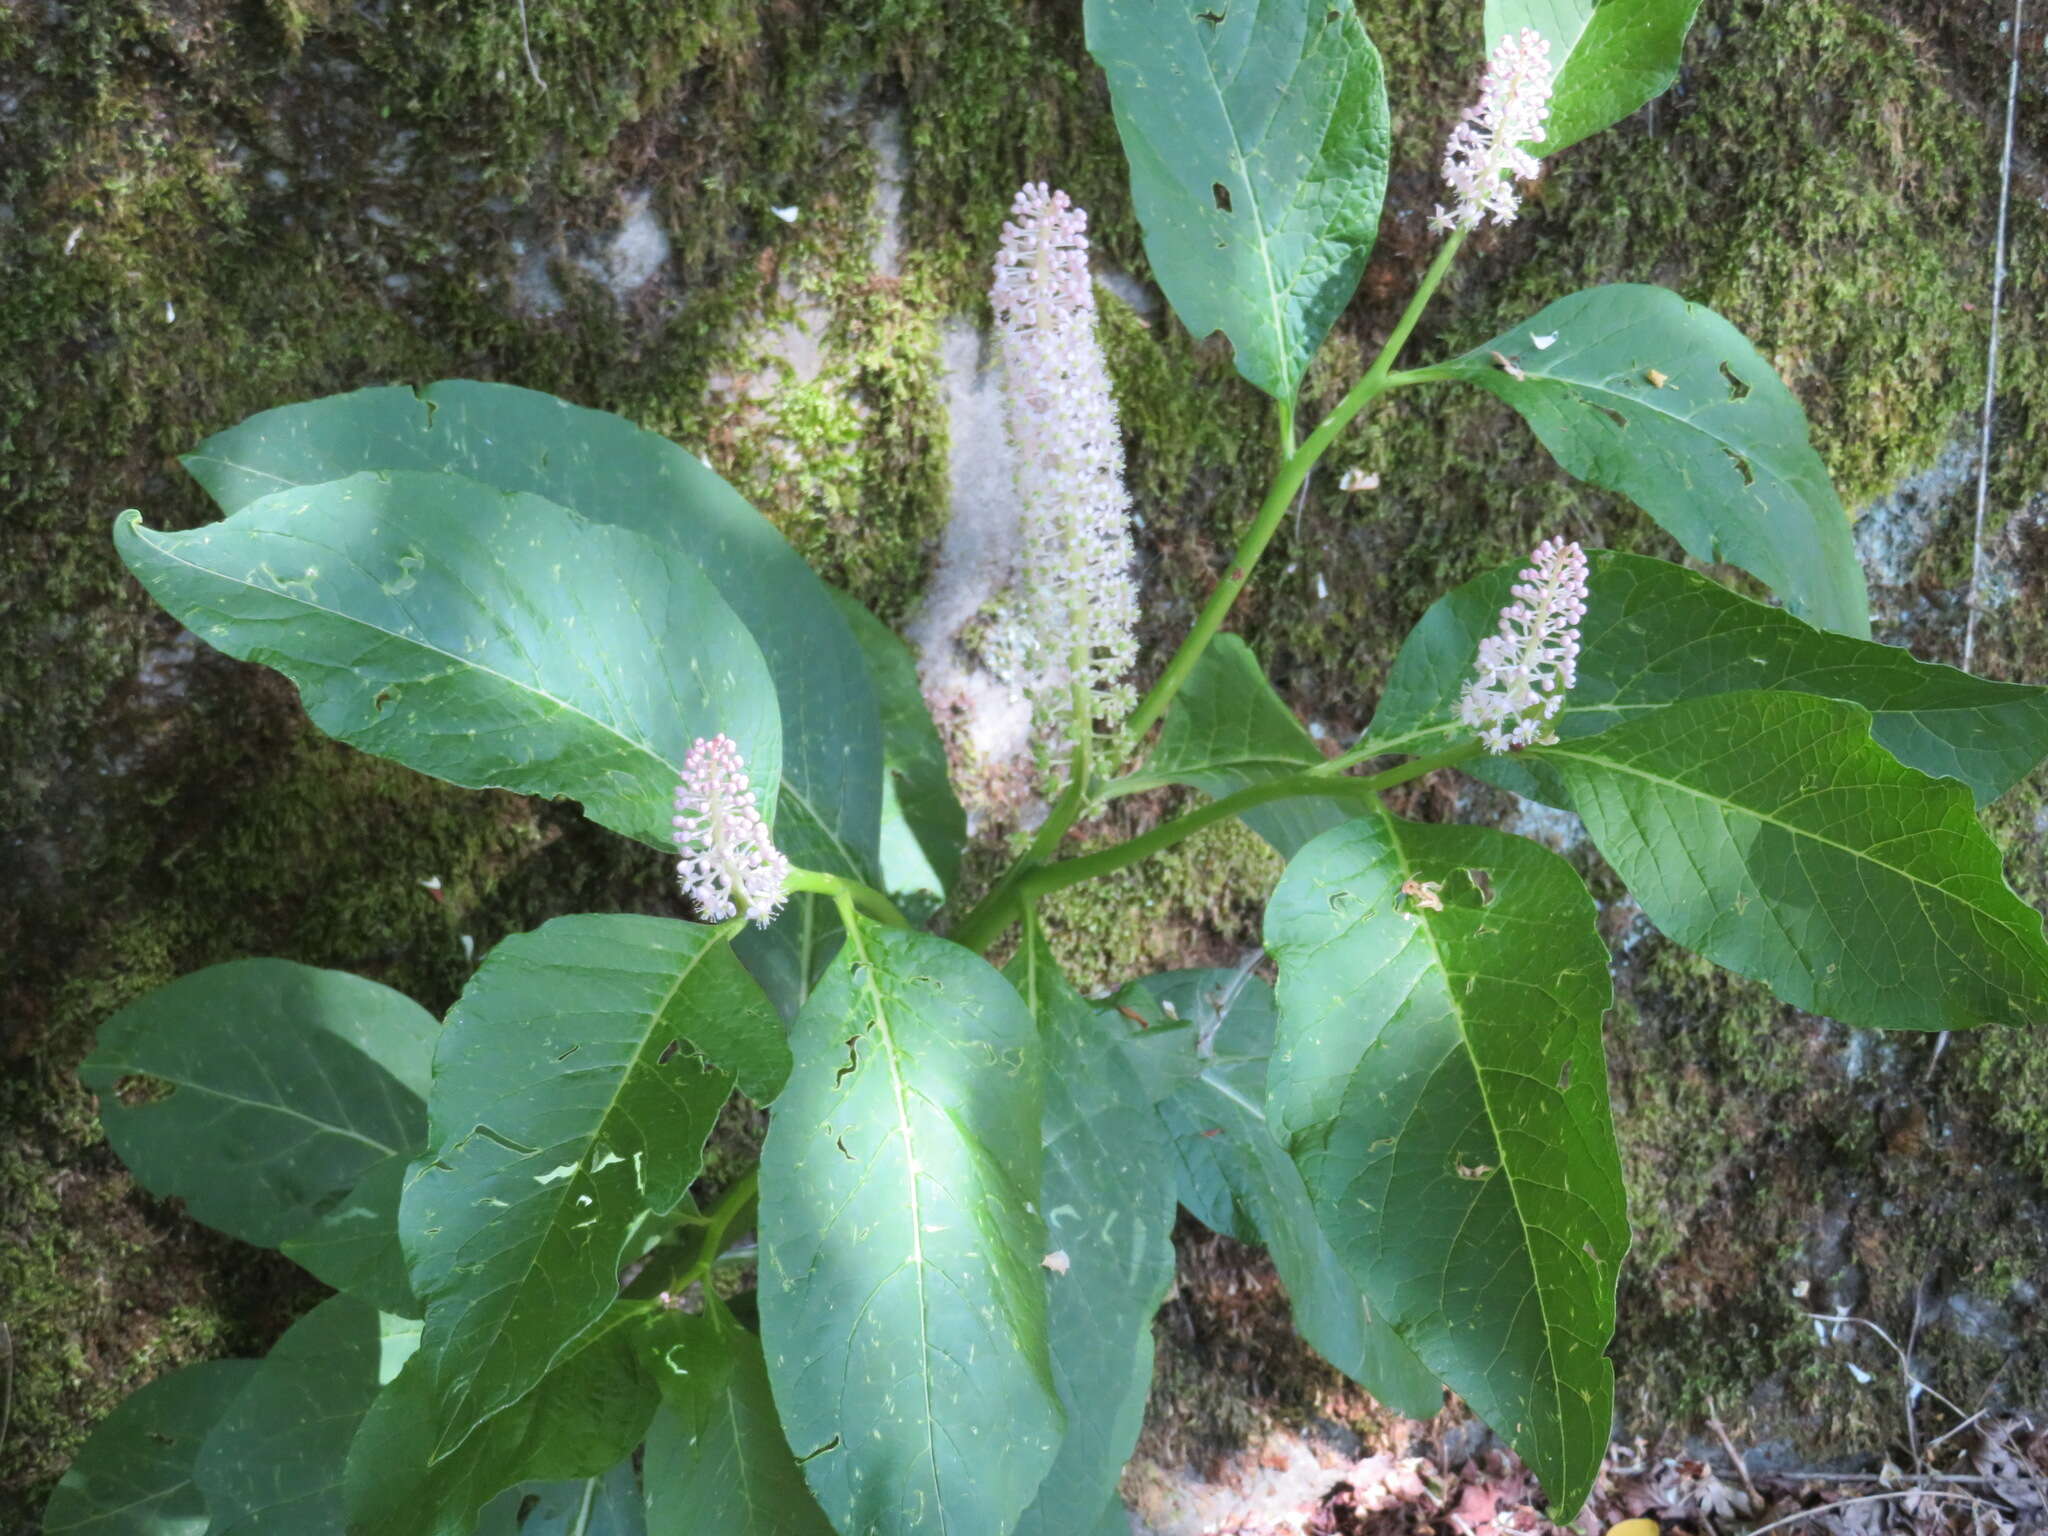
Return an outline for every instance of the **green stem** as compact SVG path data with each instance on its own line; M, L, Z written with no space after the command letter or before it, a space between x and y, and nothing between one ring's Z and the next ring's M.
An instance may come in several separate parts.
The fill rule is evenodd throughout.
M785 883L789 891L827 894L842 903L850 902L879 920L894 926L910 927L909 921L887 896L860 882L827 873L793 867Z
M1132 716L1128 728L1132 741L1141 740L1171 702L1220 628L1304 481L1331 443L1370 401L1398 382L1392 367L1462 245L1465 231L1457 230L1447 238L1369 370L1300 447L1289 453L1269 488L1225 575L1220 579L1186 639ZM1292 441L1292 407L1282 406L1283 442Z
M676 1294L708 1275L722 1253L726 1234L758 1195L759 1170L758 1165L729 1187L701 1224L701 1241L692 1249L677 1243L657 1249L653 1257L624 1293L629 1300L656 1302L663 1293Z

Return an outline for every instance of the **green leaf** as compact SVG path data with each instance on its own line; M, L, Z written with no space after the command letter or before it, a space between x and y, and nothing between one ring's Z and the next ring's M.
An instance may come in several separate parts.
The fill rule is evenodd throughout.
M682 1337L671 1369L658 1371L663 1404L648 1432L644 1468L649 1536L692 1536L703 1531L725 1536L831 1536L832 1527L818 1507L787 1444L771 1391L761 1344L713 1298L703 1314L678 1321Z
M299 1536L312 1531L340 1531L344 1520L342 1482L351 1439L382 1386L394 1377L418 1345L419 1323L381 1315L370 1305L347 1297L332 1297L316 1307L284 1333L241 1394L216 1421L197 1457L194 1476L212 1518L207 1536Z
M1545 158L1621 120L1666 90L1677 76L1684 40L1701 0L1486 0L1485 45L1489 52L1505 37L1529 26L1548 38L1555 80L1545 138L1533 147Z
M1049 1336L1054 1379L1066 1412L1067 1430L1055 1462L1015 1530L1022 1536L1067 1536L1087 1530L1107 1499L1114 1499L1122 1470L1137 1442L1151 1385L1154 1352L1151 1324L1174 1276L1175 1184L1167 1136L1147 1101L1110 1015L1079 998L1059 972L1035 925L1027 925L1027 938L1006 973L1037 1020L1045 1061L1043 1208L1048 1251L1065 1255L1065 1269L1046 1273Z
M773 817L781 849L801 866L868 880L873 874L883 782L881 730L873 690L828 589L775 528L695 455L623 418L508 385L453 379L418 391L397 385L328 397L259 414L208 440L182 462L228 512L279 489L323 483L365 470L428 470L461 475L507 492L537 495L594 523L613 525L672 548L694 561L752 633L772 678L781 718L781 786ZM838 927L828 898L799 894L773 928L745 932L736 946L786 1014L792 1014L837 944Z
M648 1529L639 1479L629 1456L604 1474L587 1478L515 1485L491 1501L482 1512L475 1536L647 1536Z
M424 1144L424 1099L437 1023L423 1009L387 987L346 974L275 960L245 960L218 965L169 983L119 1011L102 1027L95 1051L80 1068L81 1081L96 1096L110 1143L141 1184L156 1195L182 1197L193 1217L245 1241L271 1247L303 1231L341 1200L372 1165Z
M478 1423L522 1397L614 1301L622 1259L649 1216L678 1207L700 1169L702 1147L738 1071L742 1087L761 1101L774 1097L787 1067L779 1020L715 929L660 918L624 914L565 917L496 946L451 1011L436 1059L428 1144L437 1150L416 1166L400 1212L413 1283L427 1306L420 1370L432 1374L436 1457L453 1449Z
M1522 325L1427 373L1477 384L1514 407L1568 474L1628 497L1675 537L1693 558L1740 565L1784 598L1792 610L1816 625L1862 638L1869 636L1868 597L1846 515L1822 461L1811 445L1800 403L1736 329L1721 317L1657 286L1618 284L1591 289L1555 302Z
M1291 403L1312 357L1355 291L1377 231L1390 151L1389 117L1380 56L1348 0L1270 0L1209 6L1178 0L1086 0L1087 46L1106 73L1150 264L1178 317L1197 338L1221 330L1231 338L1239 371L1263 392Z
M1815 694L1859 704L1873 712L1872 734L1894 757L1931 775L1958 778L1970 786L1980 806L1997 798L2048 756L2048 689L1996 682L1916 659L1902 649L1815 629L1783 611L1740 596L1696 573L1647 557L1592 550L1587 613L1581 624L1577 681L1555 728L1566 741L1589 735L1684 699L1755 689ZM1402 751L1429 752L1472 734L1456 720L1459 695L1473 668L1480 639L1493 632L1517 575L1513 566L1492 571L1440 598L1411 632L1392 668L1370 734L1376 741L1398 741ZM1537 798L1564 803L1562 782L1539 758L1520 755L1472 762L1471 770Z
M400 1199L408 1169L419 1147L372 1164L349 1193L310 1226L280 1245L285 1254L325 1283L380 1310L403 1317L419 1318L423 1309L411 1286L398 1230Z
M1571 867L1539 845L1489 829L1404 822L1380 812L1325 834L1292 860L1266 912L1266 941L1279 963L1279 1025L1267 1088L1275 1131L1286 1139L1333 1246L1374 1304L1417 1355L1516 1448L1551 1493L1553 1517L1570 1520L1584 1500L1604 1455L1612 1422L1613 1369L1603 1353L1613 1330L1615 1283L1630 1235L1608 1100L1601 1022L1612 993L1592 899ZM1420 911L1400 890L1407 880L1440 882L1442 911Z
M760 652L738 619L689 559L619 528L590 524L533 495L509 496L455 476L377 472L269 496L217 523L179 534L148 530L132 512L115 524L120 555L161 604L217 649L277 668L298 683L308 715L328 735L456 784L576 798L594 821L665 850L671 848L670 795L691 740L724 732L740 744L753 774L771 783L779 771L780 737L773 692Z
M923 698L915 662L905 642L855 599L835 589L831 593L861 649L881 710L885 768L880 869L886 889L901 904L906 896L945 897L956 883L966 839L966 818L951 785L946 751Z
M204 1499L193 1480L193 1467L208 1430L256 1375L258 1361L224 1360L187 1365L152 1381L128 1397L92 1431L51 1495L41 1527L46 1536L204 1536L210 1522Z
M1325 757L1261 671L1249 647L1234 634L1218 634L1204 652L1166 715L1158 741L1139 771L1116 782L1118 791L1129 793L1168 784L1188 785L1215 799L1253 785L1289 775L1321 763ZM1258 807L1243 814L1245 823L1287 857L1313 838L1350 817L1345 804L1326 797L1307 797Z
M2006 885L1999 850L1977 820L1966 788L1902 765L1872 739L1868 709L1811 695L1751 692L1689 700L1540 753L1558 770L1593 840L1662 932L1734 971L1756 978L1792 1005L1855 1025L1932 1030L2036 1022L2048 1016L2048 952L2040 916Z
M655 1359L673 1343L674 1317L627 1304L616 1307L574 1344L525 1396L487 1421L447 1455L432 1461L435 1387L425 1355L416 1355L373 1403L349 1451L345 1484L350 1536L474 1536L481 1508L516 1484L600 1477L616 1467L640 1440L656 1407Z
M1040 1048L1032 1018L1002 977L969 951L930 935L860 922L793 1026L794 1072L773 1114L762 1157L760 1304L768 1366L785 1429L818 1502L842 1532L1008 1531L1037 1489L1056 1453L1063 1422L1047 1354L1040 1181Z
M1271 987L1246 973L1227 970L1168 972L1144 984L1159 1004L1172 1006L1176 1024L1154 1027L1126 1041L1135 1055L1183 1057L1173 1070L1180 1084L1157 1108L1174 1146L1181 1203L1209 1228L1242 1241L1266 1246L1290 1298L1296 1330L1316 1351L1384 1404L1410 1418L1427 1419L1442 1409L1442 1393L1436 1378L1372 1308L1322 1232L1300 1172L1267 1123L1265 1096L1276 1014ZM1206 1035L1208 1050L1196 1049Z

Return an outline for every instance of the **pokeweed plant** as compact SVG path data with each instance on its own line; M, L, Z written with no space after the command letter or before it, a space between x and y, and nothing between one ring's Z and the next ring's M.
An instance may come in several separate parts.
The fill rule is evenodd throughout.
M237 960L176 981L110 1018L82 1074L137 1179L223 1231L286 1252L336 1290L259 1361L189 1366L145 1387L97 1430L50 1502L52 1532L1103 1532L1123 1529L1116 1482L1140 1427L1175 1210L1271 1251L1306 1339L1389 1406L1427 1416L1454 1390L1535 1468L1560 1520L1587 1498L1611 1430L1613 1297L1630 1236L1600 1035L1612 988L1593 898L1559 855L1497 829L1404 820L1382 792L1448 765L1574 813L1656 928L1800 1007L1865 1027L1936 1030L2032 1020L2048 1001L2048 946L1975 814L2048 753L2048 692L1978 679L1873 642L1847 522L1791 394L1726 322L1662 289L1620 284L1569 296L1466 355L1402 370L1403 345L1472 230L1511 218L1536 161L1621 118L1669 84L1697 0L1488 0L1489 69L1446 151L1440 249L1377 358L1334 412L1297 440L1298 383L1359 278L1379 220L1390 138L1380 60L1349 0L1087 0L1087 41L1106 71L1153 272L1192 333L1224 332L1245 378L1275 399L1281 468L1189 635L1136 697L1131 535L1114 406L1096 337L1084 218L1062 193L1026 186L1004 231L993 291L1026 526L1023 570L990 649L1036 709L1053 805L1029 846L971 908L957 898L965 825L909 654L693 455L618 418L498 384L373 389L267 412L206 442L185 462L226 516L185 533L118 519L118 551L150 593L204 641L287 674L321 730L451 782L568 798L622 836L670 850L696 922L627 913L565 916L495 946L443 1021L372 981L276 960ZM1223 623L1311 468L1361 409L1389 390L1474 385L1512 404L1568 472L1637 502L1695 557L1744 567L1784 601L1757 603L1679 565L1555 541L1439 600L1400 649L1365 737L1326 758ZM1145 858L1224 817L1241 817L1289 860L1264 917L1275 985L1243 969L1139 977L1112 1000L1084 999L1060 973L1035 915L1048 894ZM1128 841L1061 858L1064 832L1111 800L1171 784L1207 799ZM705 1139L736 1093L768 1111L760 1157L703 1189ZM981 956L1015 931L1005 970Z

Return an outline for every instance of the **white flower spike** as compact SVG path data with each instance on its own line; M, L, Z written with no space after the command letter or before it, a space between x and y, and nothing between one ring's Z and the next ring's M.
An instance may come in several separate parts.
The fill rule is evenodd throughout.
M1578 622L1586 612L1588 561L1579 544L1546 539L1533 553L1531 567L1522 570L1512 593L1515 600L1501 612L1498 633L1480 641L1474 678L1466 683L1460 700L1459 719L1477 731L1488 753L1498 754L1556 740L1549 726L1575 683L1579 641Z
M1135 661L1136 588L1131 569L1134 557L1121 436L1104 356L1096 336L1096 306L1087 261L1086 215L1064 194L1039 183L1020 189L1004 227L991 290L1004 376L1007 428L1016 453L1018 487L1024 507L1024 545L1018 606L998 628L990 647L1005 679L1027 694L1048 736L1105 724L1112 731L1136 703L1127 676ZM1081 706L1092 711L1086 722L1073 718ZM1077 687L1089 696L1086 706L1077 704Z
M774 846L759 811L737 744L723 734L709 740L698 738L686 756L675 795L674 840L683 854L676 867L680 886L707 921L720 922L742 913L763 928L771 922L786 899L790 862Z
M1490 215L1497 225L1513 222L1521 199L1514 182L1537 177L1540 161L1523 146L1544 140L1554 79L1548 40L1533 29L1524 27L1518 35L1504 36L1489 59L1478 102L1466 111L1446 142L1443 177L1455 200L1449 212L1437 205L1429 223L1441 231L1476 228Z

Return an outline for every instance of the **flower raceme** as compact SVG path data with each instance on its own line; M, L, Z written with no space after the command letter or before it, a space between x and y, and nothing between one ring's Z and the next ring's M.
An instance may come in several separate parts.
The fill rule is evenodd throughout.
M1024 513L1020 597L992 640L999 672L1028 696L1048 736L1087 733L1100 721L1113 730L1136 703L1127 676L1135 660L1136 591L1131 569L1134 558L1120 429L1104 356L1097 338L1095 301L1087 261L1087 217L1067 196L1040 183L1021 188L1003 228L991 291L1003 371L1007 429L1016 454L1016 478Z
M764 823L737 744L723 734L708 740L699 737L686 755L675 794L674 839L682 855L676 867L680 886L707 921L720 922L742 913L763 928L770 923L786 899L790 862L774 846Z
M1523 146L1544 139L1554 78L1547 39L1533 29L1523 28L1519 34L1504 36L1489 59L1478 102L1466 111L1447 141L1442 173L1456 201L1449 211L1437 205L1429 223L1439 231L1476 228L1489 214L1498 225L1513 222L1521 199L1514 182L1533 179L1540 172L1540 161Z
M1579 544L1546 539L1536 550L1511 591L1515 600L1501 611L1498 633L1480 641L1474 677L1465 684L1458 709L1461 721L1476 730L1487 752L1498 754L1556 740L1550 725L1575 681L1579 642L1577 624L1586 612L1588 561Z

